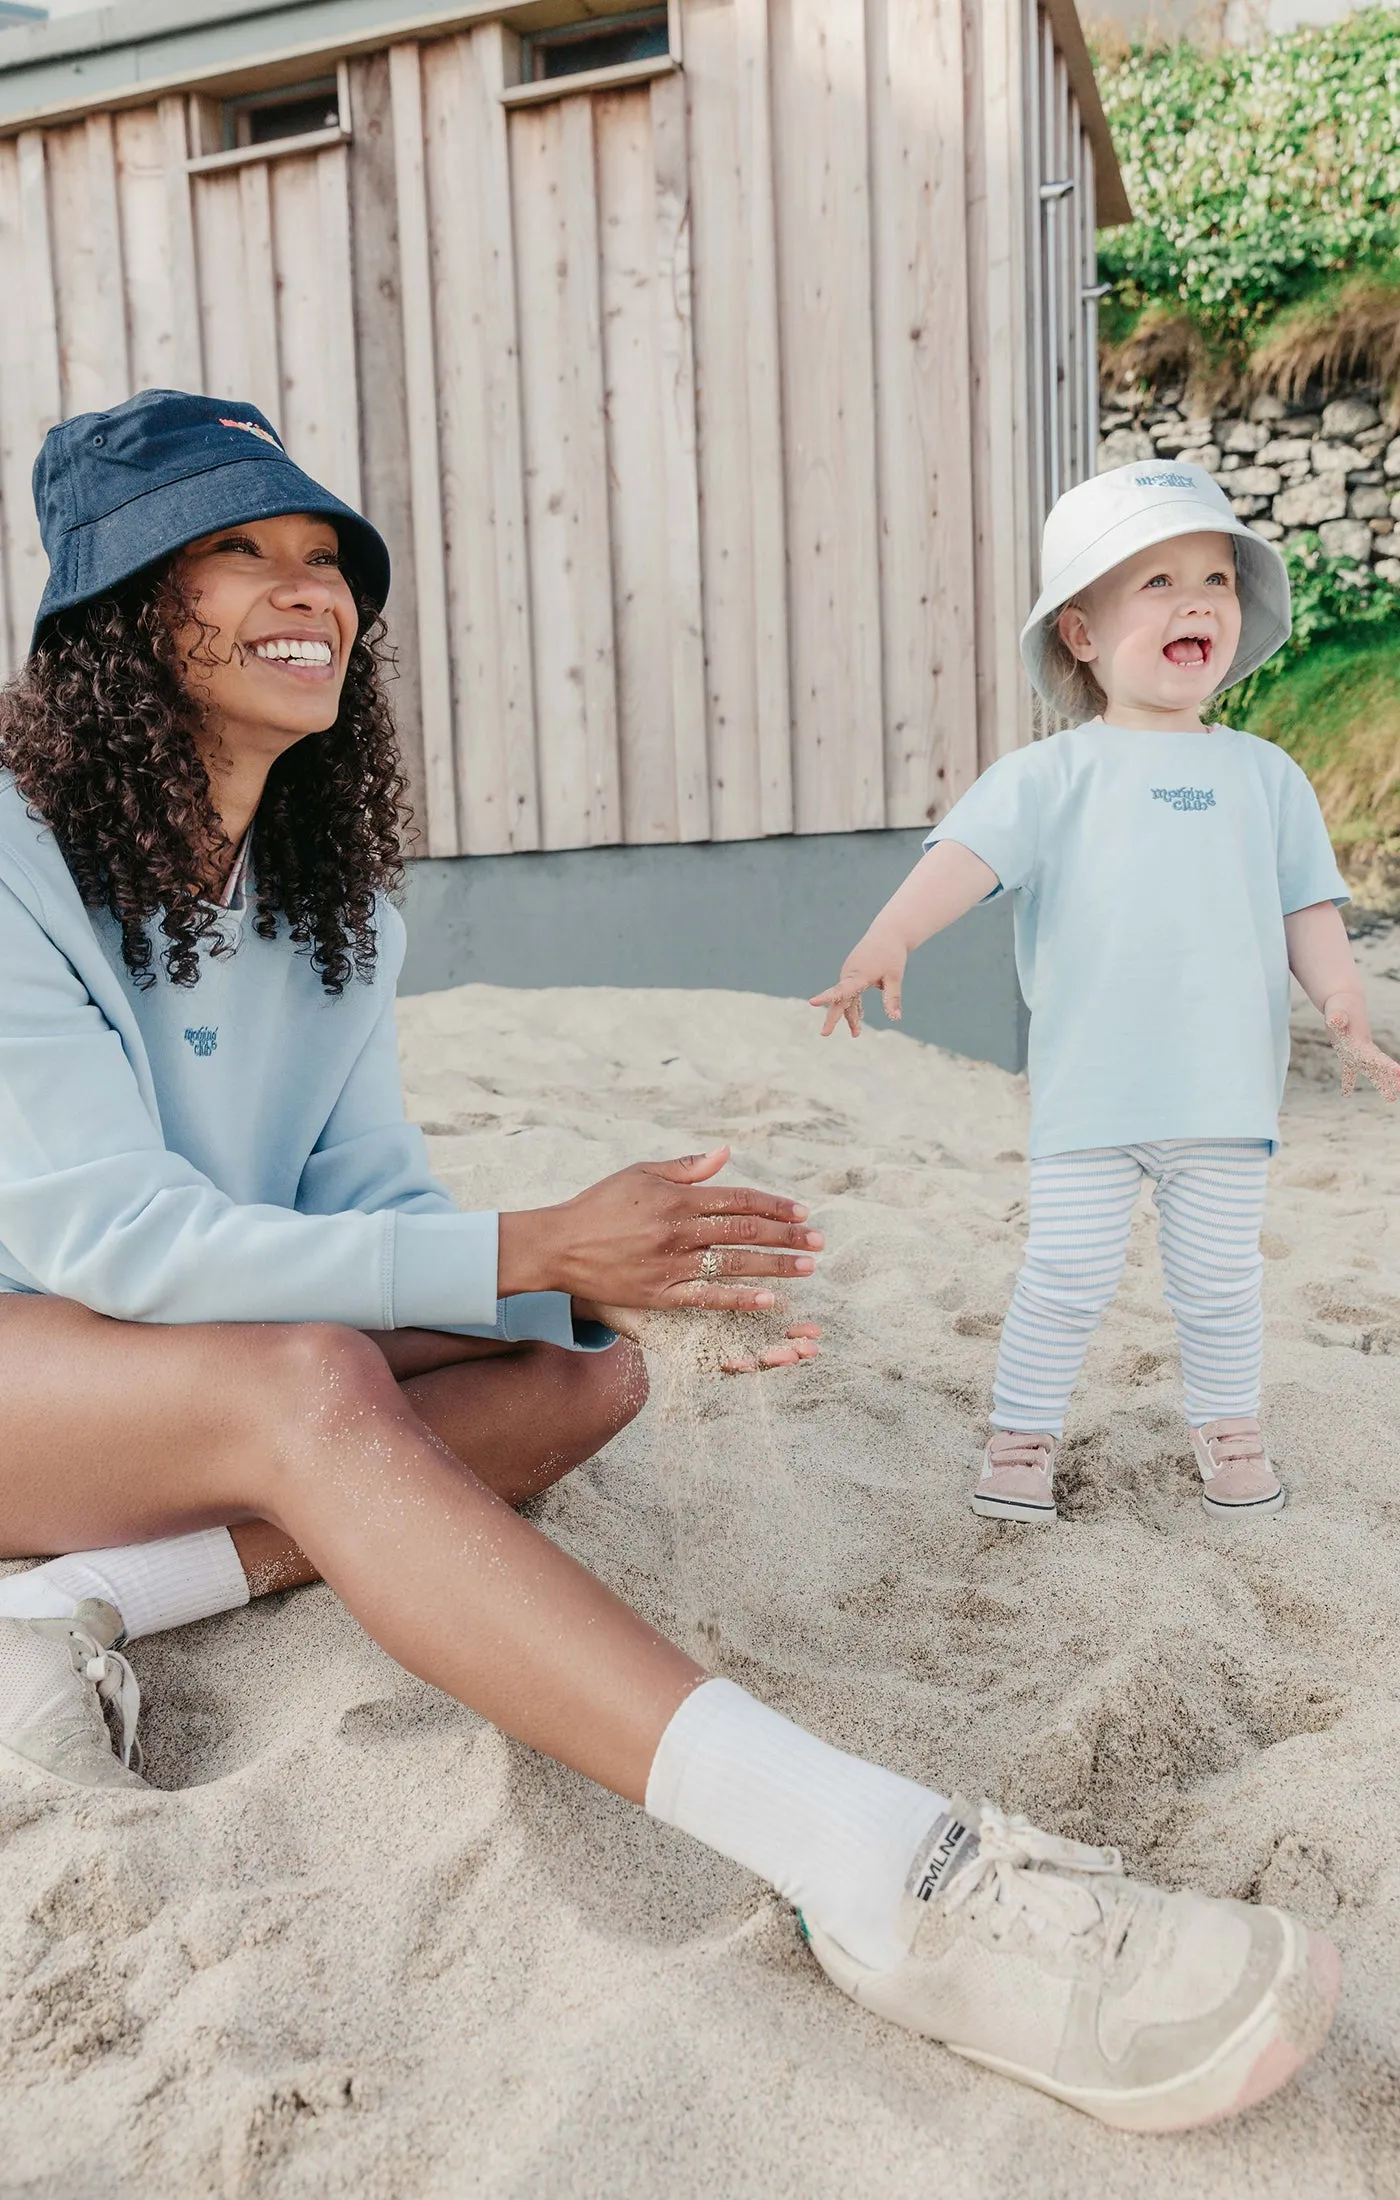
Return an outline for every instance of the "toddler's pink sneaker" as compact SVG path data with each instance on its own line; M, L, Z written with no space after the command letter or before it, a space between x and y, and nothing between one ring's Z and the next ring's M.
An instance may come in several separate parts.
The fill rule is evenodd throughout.
M1191 1443L1203 1484L1202 1503L1207 1512L1220 1517L1275 1513L1283 1507L1287 1496L1274 1471L1256 1417L1221 1419L1191 1430Z
M985 1449L981 1473L971 1501L973 1511L988 1518L1035 1523L1051 1522L1057 1516L1052 1484L1056 1442L1050 1434L994 1431Z

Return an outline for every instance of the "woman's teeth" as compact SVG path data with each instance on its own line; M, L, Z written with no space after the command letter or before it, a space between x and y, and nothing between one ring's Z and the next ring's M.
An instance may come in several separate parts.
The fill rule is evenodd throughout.
M254 655L267 661L281 661L328 666L332 660L330 644L323 640L273 640L255 646Z

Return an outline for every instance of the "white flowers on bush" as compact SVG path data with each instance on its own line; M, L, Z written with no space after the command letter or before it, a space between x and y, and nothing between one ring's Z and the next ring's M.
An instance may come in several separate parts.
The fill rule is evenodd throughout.
M1230 48L1208 55L1188 43L1097 58L1098 81L1136 221L1100 234L1101 273L1118 284L1118 304L1130 311L1153 302L1178 303L1226 343L1238 343L1291 299L1317 287L1318 279L1388 257L1400 246L1400 11L1374 6L1339 23L1275 36L1255 52Z

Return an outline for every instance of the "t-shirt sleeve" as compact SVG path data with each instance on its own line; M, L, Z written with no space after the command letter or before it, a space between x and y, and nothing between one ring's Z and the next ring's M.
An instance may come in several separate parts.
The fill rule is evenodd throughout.
M1314 788L1302 769L1290 758L1284 758L1287 768L1283 776L1278 812L1277 841L1278 878L1282 911L1285 915L1327 900L1339 905L1350 899L1349 890L1340 874Z
M952 840L970 849L995 872L1001 888L1010 891L1032 884L1039 852L1042 797L1036 750L1032 748L1013 752L993 763L929 834L924 843L925 851L942 841Z

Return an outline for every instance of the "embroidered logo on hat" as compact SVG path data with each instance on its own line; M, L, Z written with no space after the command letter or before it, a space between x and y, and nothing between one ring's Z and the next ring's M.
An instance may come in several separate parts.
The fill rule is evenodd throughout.
M280 451L283 447L278 440L268 429L253 421L220 416L218 424L243 430L268 443Z
M1176 470L1133 475L1135 486L1147 488L1172 487L1194 489L1200 487L1193 476Z

